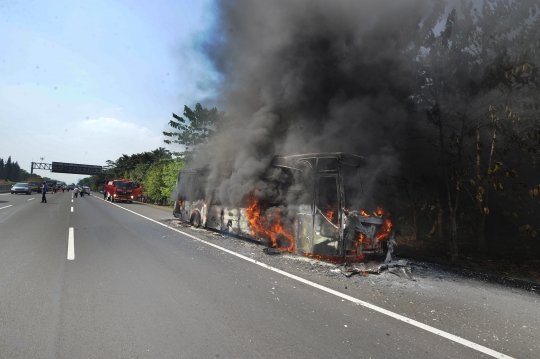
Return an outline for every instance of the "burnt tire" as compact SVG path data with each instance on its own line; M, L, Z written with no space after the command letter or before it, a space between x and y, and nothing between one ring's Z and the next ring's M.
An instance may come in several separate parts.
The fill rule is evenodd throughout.
M198 211L194 211L191 216L190 220L190 224L195 227L200 227L201 223L201 217L199 212Z

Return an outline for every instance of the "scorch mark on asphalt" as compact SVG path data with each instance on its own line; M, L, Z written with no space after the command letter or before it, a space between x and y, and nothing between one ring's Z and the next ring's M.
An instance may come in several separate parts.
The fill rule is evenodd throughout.
M514 358L504 354L449 333L385 309L324 286L273 267L225 248L219 246L172 227L118 205L93 196L95 198L120 208L162 226L184 235L198 241L221 250L242 259L285 276L328 293L388 316L449 340L496 358L511 359Z

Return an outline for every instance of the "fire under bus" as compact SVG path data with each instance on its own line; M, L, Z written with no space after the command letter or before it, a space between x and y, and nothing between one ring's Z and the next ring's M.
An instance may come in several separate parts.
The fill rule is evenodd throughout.
M228 206L218 201L216 193L207 193L206 182L209 172L207 167L180 171L177 178L176 189L177 196L173 211L174 216L187 223L229 233L259 241L268 246L282 250L314 257L336 261L349 261L360 260L368 253L390 256L389 249L395 241L395 232L389 217L382 207L368 208L354 208L358 203L362 203L362 169L367 166L368 160L359 156L343 153L311 153L288 156L276 156L272 162L271 169L279 170L283 176L280 183L281 199L276 203L266 203L257 199L258 188L245 199L245 205L240 207Z
M106 192L106 197L107 201L115 202L116 201L126 201L130 203L137 197L142 195L143 188L139 187L141 186L127 179L115 179L113 180L106 180L104 189Z

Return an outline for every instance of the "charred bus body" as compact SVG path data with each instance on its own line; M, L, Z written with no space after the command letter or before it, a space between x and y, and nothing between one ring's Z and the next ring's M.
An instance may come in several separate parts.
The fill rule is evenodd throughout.
M370 161L362 157L344 153L312 153L288 156L276 156L270 166L268 184L277 195L272 198L259 199L258 193L261 189L254 189L241 206L229 206L219 200L214 190L207 189L208 167L179 171L175 192L177 196L172 214L182 221L260 241L271 247L296 253L340 260L350 260L361 259L365 253L390 254L388 250L394 242L395 235L390 218L381 206L374 206L364 199L362 172Z

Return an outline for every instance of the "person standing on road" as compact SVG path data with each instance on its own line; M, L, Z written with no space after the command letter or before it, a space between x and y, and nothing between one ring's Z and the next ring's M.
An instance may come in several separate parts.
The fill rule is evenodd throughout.
M103 192L103 196L104 198L102 199L106 200L107 196L107 192L104 188Z
M47 191L48 189L46 183L47 182L43 182L41 189L42 193L42 199L41 203L47 203L46 196Z
M75 199L76 197L77 199L79 191L78 187L75 187L73 191Z
M84 187L80 187L79 190L81 199L83 196L84 198Z

